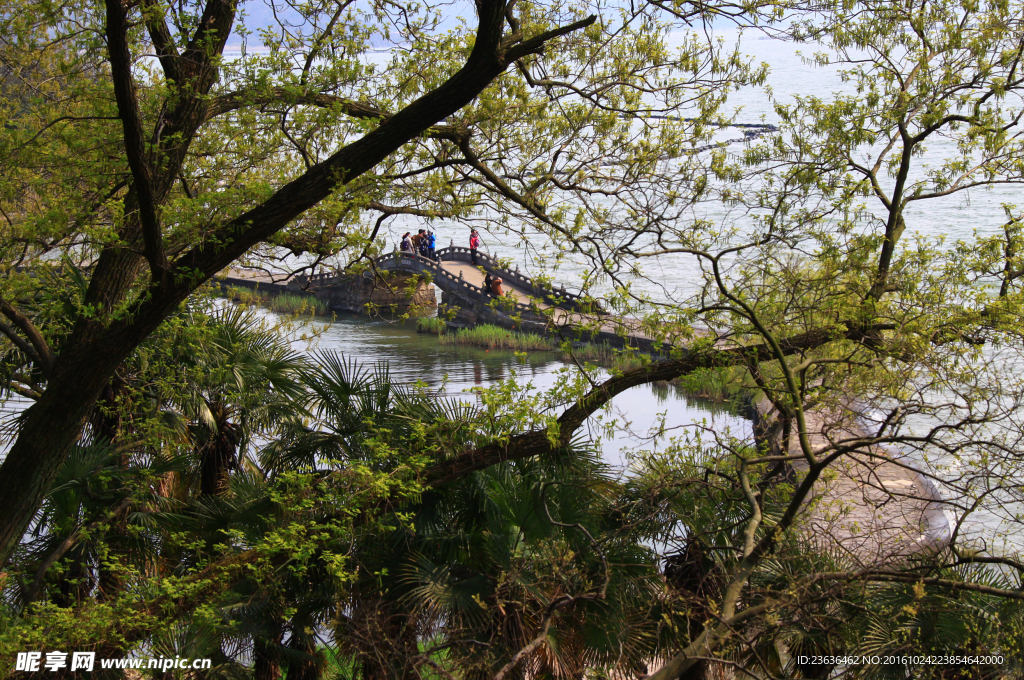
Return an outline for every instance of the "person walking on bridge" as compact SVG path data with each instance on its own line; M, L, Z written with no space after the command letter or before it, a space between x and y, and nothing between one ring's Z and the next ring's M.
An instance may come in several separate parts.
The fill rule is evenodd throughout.
M469 241L469 245L471 252L471 260L474 265L478 264L477 259L477 250L481 244L481 239L476 229L471 229L471 232Z

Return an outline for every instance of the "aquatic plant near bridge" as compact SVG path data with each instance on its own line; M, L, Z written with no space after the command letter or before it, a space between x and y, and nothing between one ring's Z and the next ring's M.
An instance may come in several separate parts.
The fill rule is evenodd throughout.
M439 342L447 344L471 345L494 349L522 351L552 351L558 347L553 340L540 335L511 330L487 324L481 324L469 328L465 328L443 335Z
M270 294L246 288L229 287L226 292L226 296L233 301L249 305L257 305L268 308L277 313L292 316L324 316L328 315L327 303L311 295L304 295L292 293Z
M327 303L310 295L302 295L286 293L272 296L268 301L270 310L287 315L324 316L328 314Z
M421 317L416 320L418 332L441 336L446 333L447 327L447 320L434 316L436 317Z

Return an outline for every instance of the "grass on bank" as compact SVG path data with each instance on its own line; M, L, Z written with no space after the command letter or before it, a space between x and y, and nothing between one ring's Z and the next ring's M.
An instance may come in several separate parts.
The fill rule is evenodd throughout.
M752 390L746 386L746 368L741 366L699 370L671 381L687 394L715 402L736 402Z
M324 316L328 315L327 303L314 297L288 293L270 297L269 306L272 311L282 314L293 315L309 315Z

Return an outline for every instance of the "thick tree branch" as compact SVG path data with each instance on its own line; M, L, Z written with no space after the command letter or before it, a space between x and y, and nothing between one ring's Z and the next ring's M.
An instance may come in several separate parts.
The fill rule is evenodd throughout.
M505 65L510 64L523 57L541 52L546 44L554 39L590 26L596 21L596 16L592 15L582 20L547 31L508 48L502 56Z
M53 368L55 357L48 343L32 322L19 310L5 300L0 299L0 312L10 320L26 337L31 344L27 353L37 362L44 375L49 375ZM25 342L5 324L0 330L25 352L25 348L20 343Z
M316 106L322 108L334 108L354 118L386 121L393 115L371 105L324 93L297 92L283 87L274 87L262 92L235 91L212 98L209 102L205 115L205 122L229 112L252 106L264 106L276 104ZM423 134L430 138L450 140L457 143L467 135L467 131L450 125L432 125Z
M22 384L11 382L5 387L9 390L16 393L21 396L34 401L39 399L42 393L36 390Z
M932 577L924 577L912 574L876 571L877 572L828 572L815 575L818 580L860 581L902 583L930 585L955 591L968 591L991 595L1008 599L1024 600L1024 590L1020 589L1013 590L977 583Z
M42 359L29 342L19 336L15 329L0 321L0 332L5 336L33 362L41 367L43 363Z
M137 198L145 253L154 280L162 279L166 274L167 266L153 185L145 144L140 114L131 67L131 57L128 45L128 31L126 11L120 0L106 0L107 20L106 35L110 59L111 75L120 118L122 122L125 153L134 181L134 187Z
M435 210L397 206L392 206L380 203L376 201L371 201L364 206L368 209L385 213L387 215L411 215L429 218L436 218L451 217L450 213L443 212Z
M153 0L143 0L142 5L146 26L167 80L180 84L182 77L179 65L180 57L172 35L167 26L162 6Z
M237 4L235 0L209 0L194 34L182 55L182 59L193 76L197 76L200 71L205 71L213 67L213 60L219 58L230 32L234 18Z

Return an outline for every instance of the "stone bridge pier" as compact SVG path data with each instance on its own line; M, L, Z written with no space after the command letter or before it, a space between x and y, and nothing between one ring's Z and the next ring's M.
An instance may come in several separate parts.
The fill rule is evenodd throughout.
M317 285L315 280L310 288L318 299L324 301L332 312L367 314L383 312L420 316L433 312L437 307L437 299L434 286L423 274L386 271L375 277L371 274L332 278L326 285Z

